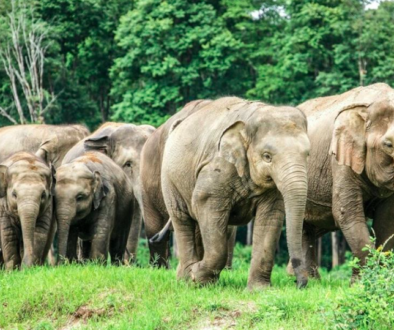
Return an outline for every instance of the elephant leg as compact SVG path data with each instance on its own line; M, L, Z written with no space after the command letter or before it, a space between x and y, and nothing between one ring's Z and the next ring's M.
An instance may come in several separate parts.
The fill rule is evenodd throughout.
M203 259L204 255L204 250L201 233L198 223L195 226L195 248L198 260L200 261Z
M84 241L80 240L80 244L79 244L81 252L81 260L84 261L88 260L90 255L91 247L91 241L89 240Z
M253 243L251 267L248 282L248 286L249 290L261 289L271 285L271 275L274 264L275 253L283 225L284 219L284 208L283 201L280 197L279 199L271 198L269 200L259 205L255 216L253 235Z
M157 242L150 242L151 238L161 231L167 223L168 219L163 217L153 206L144 204L144 218L145 232L148 239L148 243L150 252L150 263L155 266L160 267L169 268L169 264L168 262L170 254L169 243L169 235L162 240Z
M176 211L176 216L171 214L171 220L173 224L175 236L177 244L179 262L177 270L177 278L187 280L191 278L190 272L191 270L191 266L199 261L199 256L197 255L196 244L196 229L197 223L186 214L182 214L178 211Z
M121 215L115 222L117 225L115 236L113 232L111 239L110 244L109 250L110 248L111 262L114 264L119 265L124 264L124 257L126 249L128 242L130 229L132 222L135 219L130 219L130 213L132 213L131 209L130 212L127 212L125 217Z
M320 276L318 268L317 253L317 239L325 233L324 231L319 235L316 234L316 229L304 223L303 233L302 238L303 251L305 260L305 265L308 272L311 277L318 279L320 279ZM293 276L295 275L290 259L286 268L286 270L288 275Z
M351 175L333 175L334 180L333 185L333 207L332 205L334 219L342 231L351 249L354 256L361 260L360 261L361 265L364 265L368 251L363 251L363 248L368 245L371 246L370 235L367 225L366 220L363 203L362 190L350 179ZM358 270L353 268L353 272L352 283L358 276ZM343 165L341 171L351 171L351 169Z
M8 218L3 213L0 220L1 222L1 232L2 252L4 261L5 269L10 270L20 267L21 263L21 256L19 248L20 243L19 234L16 228L12 226Z
M227 260L227 231L230 206L230 202L225 200L221 197L216 198L211 196L210 197L197 199L198 219L204 248L204 255L202 260L192 266L191 271L191 278L198 283L205 284L215 282L219 279L220 272L222 271L226 264Z
M384 251L390 250L394 248L394 237L390 237L394 234L394 195L393 195L381 202L377 207L374 214L373 221L373 227L376 237L376 246L384 245Z
M68 237L67 248L67 253L66 255L67 259L71 262L76 262L78 259L78 254L77 250L78 246L78 237L79 231L77 227L73 226L70 229Z
M136 258L139 239L141 230L142 220L142 213L139 205L137 201L138 200L134 200L133 205L133 217L128 237L126 251L124 257L126 263L131 263L135 262Z
M233 256L235 243L236 237L237 227L235 226L229 226L227 230L227 249L228 253L227 257L226 268L231 269L232 267Z
M99 260L103 262L107 260L110 247L110 243L112 231L114 227L116 217L115 204L116 206L114 192L112 192L106 196L105 201L106 202L99 206L101 207L97 210L98 214L95 222L92 226L91 230L93 237L91 244L90 259L95 260ZM129 230L129 226L126 230L125 235L127 237ZM119 257L123 258L123 254Z

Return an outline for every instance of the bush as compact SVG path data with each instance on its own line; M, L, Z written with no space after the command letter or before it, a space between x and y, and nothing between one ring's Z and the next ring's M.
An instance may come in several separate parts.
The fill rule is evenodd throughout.
M352 266L360 270L360 280L349 290L345 292L344 296L339 299L339 304L334 312L335 316L335 329L371 329L376 330L393 329L394 325L394 252L383 252L383 246L376 249L368 247L364 249L370 253L365 265L361 267L357 258L352 262Z

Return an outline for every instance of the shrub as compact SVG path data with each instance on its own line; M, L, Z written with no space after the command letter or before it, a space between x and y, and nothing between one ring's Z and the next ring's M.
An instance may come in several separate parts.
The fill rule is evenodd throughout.
M350 290L344 291L344 295L339 300L338 306L334 312L336 329L358 329L370 329L376 330L393 329L394 325L394 256L393 252L383 252L383 246L376 249L369 247L363 248L370 253L364 266L360 266L357 258L352 262L352 266L359 269L360 273L360 279ZM375 239L371 239L373 244Z

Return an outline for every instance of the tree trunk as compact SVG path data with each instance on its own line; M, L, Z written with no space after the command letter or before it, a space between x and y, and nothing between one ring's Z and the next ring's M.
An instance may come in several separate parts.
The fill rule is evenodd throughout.
M250 246L251 244L252 246L253 229L253 223L255 222L251 221L250 221L247 226L247 232L246 245Z
M317 246L317 265L320 269L321 265L322 257L322 237L320 237L319 239L318 237Z
M335 231L331 233L332 251L332 268L334 268L338 266L339 264L339 249L338 238L337 231L336 233Z

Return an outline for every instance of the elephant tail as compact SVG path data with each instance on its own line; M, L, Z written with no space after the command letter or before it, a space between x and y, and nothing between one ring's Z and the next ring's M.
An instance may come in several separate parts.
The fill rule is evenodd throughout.
M161 230L156 234L149 239L149 243L154 244L156 243L160 243L169 239L170 232L173 230L172 225L171 219L169 219L165 226L164 226L162 230Z

